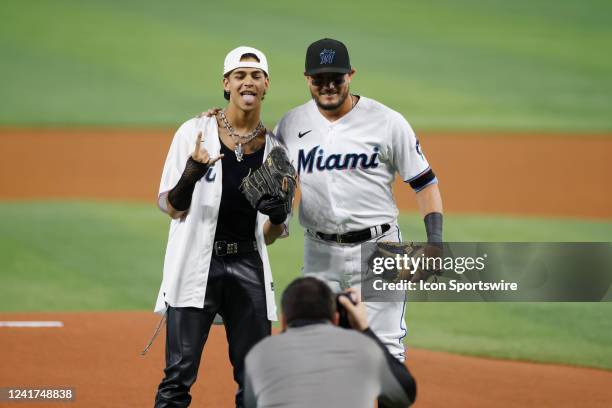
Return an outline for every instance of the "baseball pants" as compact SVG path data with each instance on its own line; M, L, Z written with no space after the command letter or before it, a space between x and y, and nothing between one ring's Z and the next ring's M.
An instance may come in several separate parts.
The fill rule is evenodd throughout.
M249 350L261 339L271 334L271 324L267 317L262 261L258 252L249 254L220 257L213 255L208 278L204 308L182 307L167 307L166 361L165 376L159 386L155 401L155 408L188 407L191 401L190 389L196 380L203 348L208 337L210 328L217 313L223 317L229 348L229 357L233 367L233 376L239 387L235 399L236 407L242 407L244 384L244 359Z
M313 276L326 282L334 292L338 293L350 287L359 289L361 285L361 244L339 244L334 242L322 240L306 230L305 235L304 264L303 271L304 276ZM405 349L402 341L407 332L404 320L404 312L405 302L364 302L367 309L369 323L370 327L388 349L391 354L401 362L405 361ZM382 235L369 241L371 242L382 241L401 242L401 234L398 226L394 223L389 231Z

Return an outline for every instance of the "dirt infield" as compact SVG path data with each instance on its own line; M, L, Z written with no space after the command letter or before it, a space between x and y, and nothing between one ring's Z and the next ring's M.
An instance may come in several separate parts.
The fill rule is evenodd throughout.
M145 358L139 355L157 323L157 316L146 312L46 313L28 314L22 313L0 314L0 321L14 320L55 320L64 322L64 328L12 328L0 327L0 385L4 387L73 387L76 395L75 402L59 404L46 403L44 407L123 408L152 406L155 391L162 374L164 339L162 334ZM576 407L608 407L612 397L612 372L591 369L466 357L411 348L408 355L408 364L419 382L418 407ZM232 406L235 389L227 356L227 346L222 326L214 326L203 357L200 375L193 391L194 406L216 408ZM15 407L41 406L39 404L0 404L0 406Z
M426 154L439 178L446 212L485 213L603 218L612 218L612 192L608 178L612 171L612 136L595 135L463 134L424 133L419 135ZM0 129L0 199L65 198L92 198L154 201L165 157L173 134L173 130L129 130L79 129L30 130ZM396 196L400 209L416 209L412 191L399 181L396 185Z

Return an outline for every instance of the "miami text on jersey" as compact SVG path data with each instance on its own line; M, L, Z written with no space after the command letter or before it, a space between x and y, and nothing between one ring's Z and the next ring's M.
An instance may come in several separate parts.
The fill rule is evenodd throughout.
M365 169L374 168L378 167L378 157L379 147L373 147L373 153L369 156L365 153L356 153L332 154L326 157L323 150L317 145L306 153L304 149L298 150L298 174L301 174L302 170L312 174L313 168L320 171L329 170L339 170L354 169L358 167Z

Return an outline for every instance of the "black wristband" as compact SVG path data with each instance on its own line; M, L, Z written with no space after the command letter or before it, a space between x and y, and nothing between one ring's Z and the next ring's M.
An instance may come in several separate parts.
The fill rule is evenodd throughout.
M442 235L443 229L443 215L438 212L433 212L428 214L424 217L424 221L426 230L428 243L432 243L441 244L443 241Z
M192 197L196 182L200 180L205 175L209 168L208 164L201 163L196 161L190 156L187 161L185 169L177 184L168 194L168 200L174 209L181 211L188 210L191 204Z

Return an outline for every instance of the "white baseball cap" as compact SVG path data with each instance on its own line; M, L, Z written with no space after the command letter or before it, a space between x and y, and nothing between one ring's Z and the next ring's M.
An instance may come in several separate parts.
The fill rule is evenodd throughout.
M262 52L254 48L246 46L240 46L229 52L225 58L224 65L224 76L230 72L238 68L254 68L261 69L267 75L269 75L267 59ZM245 54L254 54L260 61L240 61Z

